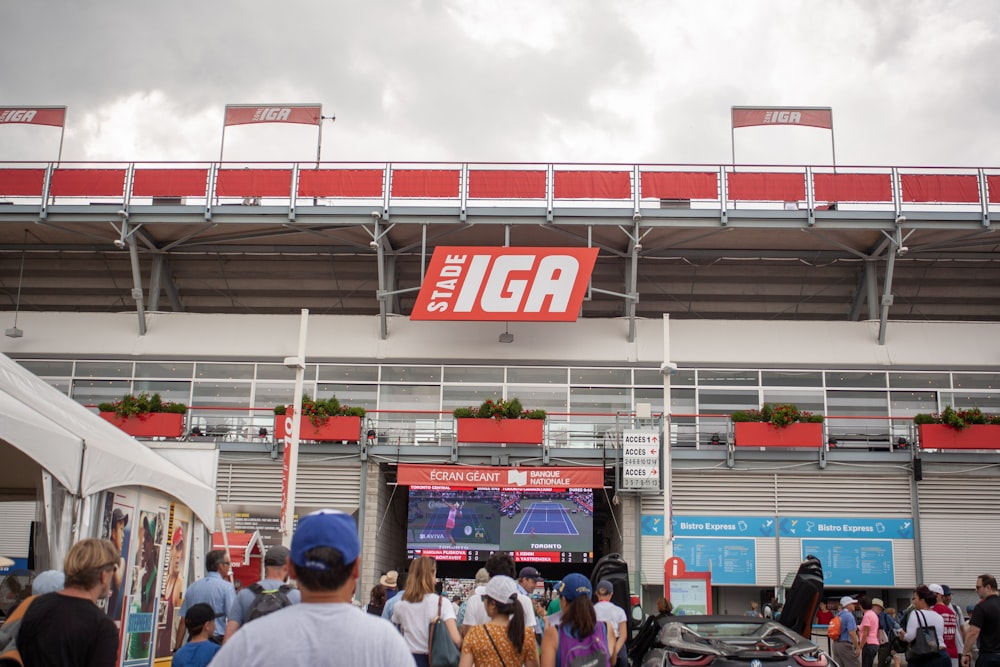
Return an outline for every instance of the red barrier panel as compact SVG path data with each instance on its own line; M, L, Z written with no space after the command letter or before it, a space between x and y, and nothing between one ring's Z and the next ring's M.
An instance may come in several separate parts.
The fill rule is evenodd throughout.
M291 188L291 169L237 169L235 170L220 170L217 175L216 190L216 196L243 197L289 197Z
M901 175L902 194L903 202L916 202L979 203L978 178L973 175L910 174Z
M468 198L497 199L546 199L546 173L542 171L498 170L469 170Z
M989 196L989 203L1000 203L1000 175L987 175L987 184Z
M892 202L892 186L890 174L841 174L814 174L813 178L814 190L814 197L815 201L840 202Z
M410 170L402 169L392 171L391 196L396 197L423 198L457 198L459 194L459 170Z
M641 197L646 198L671 199L719 199L718 182L718 175L713 172L641 172Z
M559 199L628 199L632 197L630 173L618 171L611 172L601 171L556 171L554 177L554 198Z
M0 196L39 196L43 195L45 169L0 169Z
M111 196L122 197L124 192L125 169L56 169L53 174L49 193L54 196Z
M326 170L304 169L299 171L298 196L305 197L334 197L379 198L383 197L383 189L384 171L371 169L367 170Z
M729 200L756 201L799 201L805 199L805 187L803 174L778 173L760 172L729 172L727 176Z
M151 197L167 197L204 196L207 188L207 169L136 169L133 175L132 190L132 196Z

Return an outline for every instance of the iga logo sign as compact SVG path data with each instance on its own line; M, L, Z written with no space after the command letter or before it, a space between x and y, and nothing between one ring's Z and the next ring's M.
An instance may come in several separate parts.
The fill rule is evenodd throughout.
M576 321L598 253L598 248L526 248L437 247L433 255L411 315L412 320L490 321Z
M0 123L31 123L37 114L37 111L33 109L0 109Z

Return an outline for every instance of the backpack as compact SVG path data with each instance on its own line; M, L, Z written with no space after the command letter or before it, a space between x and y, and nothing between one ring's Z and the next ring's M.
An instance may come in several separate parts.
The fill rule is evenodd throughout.
M589 637L583 638L576 638L568 631L564 625L559 625L557 656L556 667L608 667L610 653L608 647L606 635L606 624L598 621L593 633Z
M38 596L30 596L20 603L8 617L0 629L0 665L22 667L23 663L16 645L17 636L20 630L22 619L30 604Z
M287 595L292 588L286 584L282 584L279 588L266 590L258 583L254 583L247 588L256 596L249 609L245 623L293 604Z
M827 635L830 641L839 641L842 631L842 625L840 615L836 614L831 620L828 626Z

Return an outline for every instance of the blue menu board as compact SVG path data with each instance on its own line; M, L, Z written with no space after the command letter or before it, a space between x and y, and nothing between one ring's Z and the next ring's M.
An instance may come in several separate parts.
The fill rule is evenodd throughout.
M711 581L713 585L724 584L756 584L756 541L752 539L728 538L685 538L679 537L674 539L673 548L674 555L683 559L687 570L692 571L711 572Z
M819 558L822 564L825 586L866 586L895 587L892 540L844 540L802 539L801 544L801 553L803 558L810 554Z

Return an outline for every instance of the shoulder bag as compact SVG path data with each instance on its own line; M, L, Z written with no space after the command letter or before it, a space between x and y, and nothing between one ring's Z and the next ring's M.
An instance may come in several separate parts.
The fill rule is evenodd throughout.
M31 603L38 596L30 596L21 602L10 615L0 629L0 666L22 666L23 664L16 642L21 626L22 619Z
M941 647L934 626L927 624L923 612L918 610L913 611L917 616L919 625L914 639L910 643L909 647L906 652L906 658L907 662L919 662L934 657L940 653Z
M441 612L443 597L439 596L437 614L429 625L429 632L428 659L431 667L458 667L461 655L459 649L452 640L445 623L441 618Z

